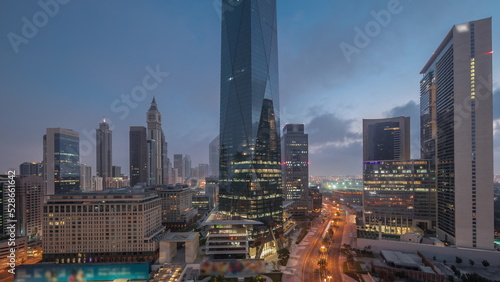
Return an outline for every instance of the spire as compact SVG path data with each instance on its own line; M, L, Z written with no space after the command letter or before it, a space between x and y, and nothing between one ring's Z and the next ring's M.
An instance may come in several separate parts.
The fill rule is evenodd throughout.
M151 103L151 107L150 107L149 111L154 110L154 111L158 111L156 102L155 101L155 97L153 97L153 99Z

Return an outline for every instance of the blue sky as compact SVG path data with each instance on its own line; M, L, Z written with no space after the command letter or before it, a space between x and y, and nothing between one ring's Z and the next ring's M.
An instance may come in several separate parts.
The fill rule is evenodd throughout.
M113 164L122 166L122 171L128 172L128 134L130 126L145 125L146 112L154 94L163 118L163 127L169 146L169 157L176 153L190 154L193 164L208 162L208 143L218 134L219 118L220 30L220 2L212 0L124 1L69 1L43 0L52 15L47 15L39 1L0 1L0 84L2 133L0 137L0 172L17 167L23 161L42 161L42 138L46 127L64 127L80 132L82 143L81 162L95 166L95 151L91 134L104 116L113 123ZM500 1L384 1L325 1L278 0L278 36L281 108L281 123L305 123L310 137L311 175L361 174L361 118L377 118L395 115L409 115L412 119L412 157L418 157L418 108L420 71L440 42L453 25L500 14ZM374 29L368 43L347 59L340 47L342 43L354 45L357 28L364 29L375 21L375 14L391 15L379 29ZM132 101L128 114L116 109L124 106L121 95L131 95L149 73L147 68L156 69L165 74L141 99ZM500 89L499 63L493 55L494 89ZM497 36L500 23L493 17L493 50L500 50ZM20 41L25 23L23 19L40 24L36 31L24 27L24 32L30 37ZM500 129L500 93L495 95L495 118ZM495 154L496 174L500 174L500 154ZM495 135L496 152L499 147L500 132ZM12 44L14 36L19 40Z

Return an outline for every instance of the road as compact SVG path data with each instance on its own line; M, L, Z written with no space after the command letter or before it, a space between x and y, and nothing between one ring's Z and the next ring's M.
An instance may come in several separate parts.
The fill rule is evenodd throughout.
M329 278L330 281L342 281L341 273L339 267L339 263L340 247L344 230L344 221L345 215L338 217L334 216L338 209L326 203L325 208L325 214L328 214L324 221L316 222L315 227L319 228L314 237L309 239L310 243L307 251L302 261L302 272L301 281L321 281L321 279ZM333 243L325 245L324 249L325 253L321 253L321 248L324 244L322 236L326 229L329 222L334 220L336 217L337 223L332 223L331 226L335 224L339 227L334 230L334 238ZM320 273L319 270L318 262L321 258L325 258L327 262L326 273ZM325 237L329 237L328 233Z

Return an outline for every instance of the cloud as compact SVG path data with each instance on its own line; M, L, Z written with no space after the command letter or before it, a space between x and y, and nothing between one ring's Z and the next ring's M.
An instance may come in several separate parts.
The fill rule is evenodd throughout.
M385 117L390 117L405 116L410 117L410 131L411 145L410 143L411 149L411 158L420 158L420 108L419 104L412 100L401 106L397 106L391 109L384 113Z
M493 119L495 120L500 119L500 88L493 91Z
M309 135L309 156L311 164L311 168L310 173L314 175L361 175L362 151L362 134L352 131L352 123L356 121L353 119L342 119L331 113L323 113L313 117L310 122L306 125L306 131Z

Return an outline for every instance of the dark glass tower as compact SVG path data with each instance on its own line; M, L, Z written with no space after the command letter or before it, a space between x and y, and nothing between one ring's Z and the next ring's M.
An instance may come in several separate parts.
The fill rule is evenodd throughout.
M109 128L109 124L104 119L99 125L99 129L96 129L96 172L97 176L105 178L112 177L112 132Z
M363 119L363 161L389 160L405 160L410 159L410 118L402 116L398 117L381 119Z
M278 76L276 14L276 0L267 1L247 0L239 1L223 0L222 7L232 7L232 9L223 9L222 16L221 71L220 155L220 184L219 209L224 213L249 219L260 220L273 230L282 220L282 195L280 157Z
M138 183L147 183L147 162L148 158L147 149L147 135L146 128L141 126L131 126L130 129L129 142L130 148L129 152L130 158L130 174L131 176L130 185L134 186Z

